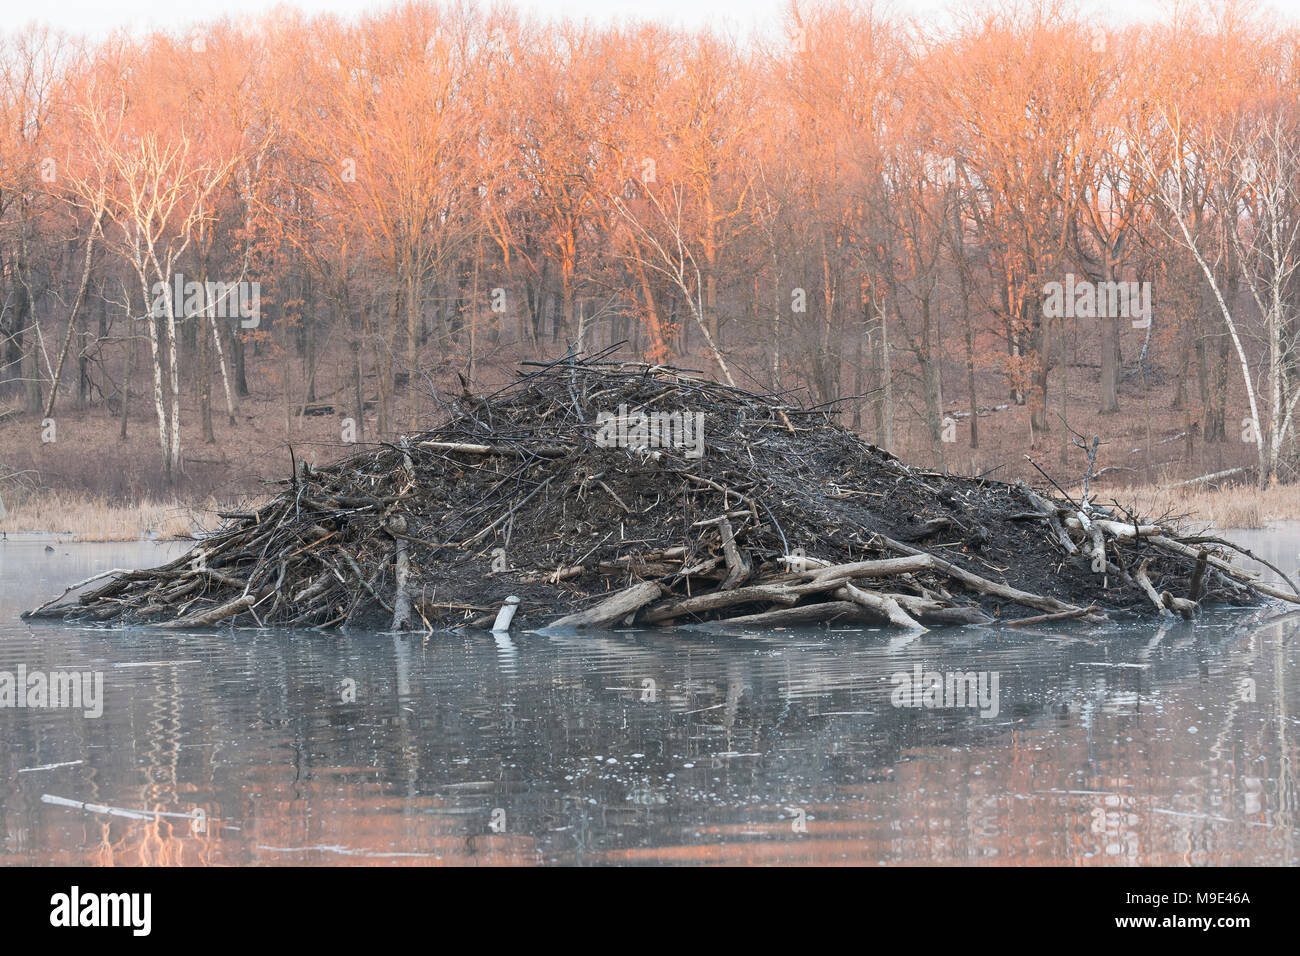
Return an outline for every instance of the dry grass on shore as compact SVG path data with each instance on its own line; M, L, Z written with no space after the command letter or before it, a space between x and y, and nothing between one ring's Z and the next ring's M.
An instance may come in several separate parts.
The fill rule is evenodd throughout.
M1114 500L1146 516L1186 516L1188 523L1212 526L1221 529L1260 529L1275 521L1300 520L1300 485L1273 485L1263 489L1242 485L1232 485L1209 489L1188 486L1173 488L1145 485L1101 491L1095 496L1102 504Z
M168 539L188 537L205 528L214 527L218 520L210 507L187 504L178 500L162 501L146 500L132 506L111 504L104 501L62 493L35 494L10 507L0 519L0 530L8 534L43 533L66 535L82 541L134 541L149 537Z
M185 538L220 524L215 512L227 506L211 500L198 505L174 499L163 501L146 500L130 507L64 492L31 495L0 516L0 533L44 533L67 535L83 541L132 541L150 537L166 539ZM1239 485L1210 490L1191 487L1168 488L1146 485L1095 491L1096 500L1105 505L1113 500L1145 516L1186 516L1187 523L1221 528L1263 528L1273 521L1300 520L1300 485L1276 485L1263 489Z

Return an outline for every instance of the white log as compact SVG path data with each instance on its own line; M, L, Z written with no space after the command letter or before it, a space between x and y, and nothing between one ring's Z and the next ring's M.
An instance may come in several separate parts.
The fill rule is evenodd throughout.
M1137 525L1106 519L1099 519L1095 518L1090 520L1089 526L1096 526L1112 537L1124 539L1131 539L1135 537L1161 534L1162 530L1156 525ZM1065 522L1066 526L1076 529L1088 530L1076 516L1067 516Z
M905 611L896 600L886 595L855 587L853 584L846 582L841 588L833 592L833 596L842 600L847 600L884 615L892 626L920 633L928 630Z
M1248 467L1240 467L1201 476L1160 486L1159 487L1163 489L1169 489L1211 481L1242 473L1247 471Z
M492 632L508 632L515 614L521 602L518 596L511 595L506 598L498 613L492 628Z
M598 604L584 611L568 615L553 622L548 628L573 628L605 625L634 613L661 596L665 591L657 582L644 582L620 591Z
M1145 558L1134 574L1134 578L1159 612L1162 617L1172 616L1171 611L1166 607L1159 594L1154 588L1146 572L1150 562L1150 558Z
M254 604L255 599L253 595L244 595L222 605L184 617L161 624L163 629L182 629L192 627L204 627L216 624L240 613Z

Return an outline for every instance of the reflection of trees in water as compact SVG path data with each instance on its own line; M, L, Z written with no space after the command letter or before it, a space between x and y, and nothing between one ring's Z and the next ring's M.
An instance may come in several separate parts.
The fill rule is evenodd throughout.
M1238 632L1178 626L1134 637L1108 635L1046 648L1035 635L935 634L890 650L884 638L816 633L752 639L650 632L554 639L517 634L508 647L486 635L452 636L255 634L194 638L178 653L207 663L152 670L99 721L67 722L87 763L76 799L177 812L205 809L209 832L196 834L186 821L84 820L91 862L516 862L613 860L1017 860L1178 862L1245 841L1290 860L1295 844L1294 746L1290 738L1284 626ZM929 670L1000 671L1000 714L986 721L971 711L894 708L890 675L919 661ZM40 835L41 811L38 781L14 780L11 756L0 756L0 779L10 780L0 811L22 807L19 829ZM1168 766L1187 767L1189 747L1207 747L1213 759L1201 776L1169 779ZM17 720L18 752L42 752L36 722ZM1257 704L1239 701L1221 685L1248 675L1258 683ZM1268 824L1248 831L1221 823L1226 817ZM808 833L791 832L794 810L807 814ZM355 702L339 692L343 681L355 681ZM500 833L490 827L494 809L504 814ZM1193 744L1184 730L1195 722L1201 733ZM1144 668L1095 666L1138 661ZM1245 759L1267 754L1268 768Z

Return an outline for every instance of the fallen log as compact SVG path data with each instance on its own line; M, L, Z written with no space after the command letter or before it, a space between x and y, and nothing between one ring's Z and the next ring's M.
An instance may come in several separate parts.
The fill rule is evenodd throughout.
M1161 601L1165 607L1177 612L1186 620L1191 620L1199 609L1197 602L1175 596L1169 590L1161 591Z
M130 569L111 569L93 575L83 580L65 588L63 592L55 598L22 615L24 618L43 616L43 612L49 609L65 596L95 581L114 575L119 575L118 579L111 583L104 590L116 584L124 578L140 573ZM83 600L77 603L85 603Z
M1002 626L1009 628L1016 628L1085 617L1097 611L1096 605L1090 605L1086 608L1076 608L1072 610L1028 617L1002 622Z
M1193 537L1185 538L1181 543L1192 545L1214 544L1234 550L1246 557L1263 565L1278 575L1283 581L1289 585L1296 594L1300 596L1300 589L1284 571L1266 559L1259 556L1249 549L1223 538L1216 536L1197 535Z
M224 621L251 607L255 603L254 595L245 595L208 610L184 617L177 618L161 625L164 629L178 629L207 627Z
M1094 518L1090 518L1090 527L1098 529L1114 538L1125 539L1131 539L1141 536L1160 534L1161 530L1158 526L1149 524L1141 525L1136 525L1108 519ZM1066 526L1082 530L1083 525L1077 516L1070 516L1065 519Z
M496 444L485 444L461 442L435 441L419 442L420 446L440 451L489 456L503 456L524 457L530 455L549 458L562 457L572 451L572 446L553 444L547 444L530 447Z
M1271 586L1259 581L1249 573L1219 558L1207 554L1206 559L1208 564L1230 577L1265 595L1292 603L1300 604L1300 593L1288 592ZM1161 535L1156 535L1146 538L1152 545L1196 560L1200 559L1201 552L1194 548Z
M784 608L753 614L726 618L692 626L696 629L715 631L723 630L735 626L749 626L778 627L795 624L843 621L859 623L872 623L880 619L856 603L847 601L826 601L796 607Z
M833 597L860 605L868 609L882 614L891 625L910 631L926 632L926 628L908 614L897 601L886 595L858 588L847 582L833 593Z
M908 549L910 554L905 557L861 561L810 569L800 574L816 582L839 581L853 579L886 577L921 571L935 567L930 555L915 549Z
M1049 597L1035 594L989 580L943 559L925 553L877 533L877 538L889 548L911 556L923 556L928 559L932 567L955 579L971 590L1005 599L1026 606L1049 612L1084 611L1080 607ZM1098 623L1105 619L1105 615L1088 615L1089 619Z
M1048 521L1053 534L1067 554L1073 555L1079 550L1070 538L1060 520L1061 509L1050 503L1031 489L1020 479L1016 485L1022 496L1026 498L1039 514L1043 515Z
M1169 489L1202 483L1217 480L1246 472L1250 470L1248 467L1239 467L1222 471L1172 483L1159 486L1163 489Z
M724 516L718 524L727 567L729 573L720 586L719 590L729 590L746 581L752 575L752 567L748 557L736 544L732 527L728 519Z
M657 623L692 614L698 614L749 603L771 603L794 605L806 592L784 584L757 584L726 591L717 591L691 597L669 599L647 608L640 619L646 623ZM831 590L838 585L828 584L822 588L813 590Z
M643 582L621 591L593 607L583 611L563 617L551 623L548 627L555 629L597 627L617 621L634 613L660 596L664 589L656 582Z
M1171 612L1165 605L1161 597L1156 591L1149 578L1147 572L1151 560L1149 557L1144 559L1133 575L1135 579L1149 598L1159 614L1166 617L1171 616Z

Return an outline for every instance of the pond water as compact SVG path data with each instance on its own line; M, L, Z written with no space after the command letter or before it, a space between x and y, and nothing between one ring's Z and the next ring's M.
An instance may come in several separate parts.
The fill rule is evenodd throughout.
M243 631L201 634L23 624L17 615L99 570L160 564L184 546L148 543L104 545L0 542L0 674L75 672L101 675L101 695L73 707L0 706L0 862L11 864L703 864L707 863L1008 864L1293 864L1299 854L1296 771L1300 736L1300 617L1282 618L1285 608L1214 614L1194 623L1118 625L1108 629L946 630L907 639L876 630L802 629L710 635L685 630L608 632L574 637ZM1300 528L1253 536L1289 569L1300 551ZM942 694L922 694L930 675L969 674L972 684L947 683Z

